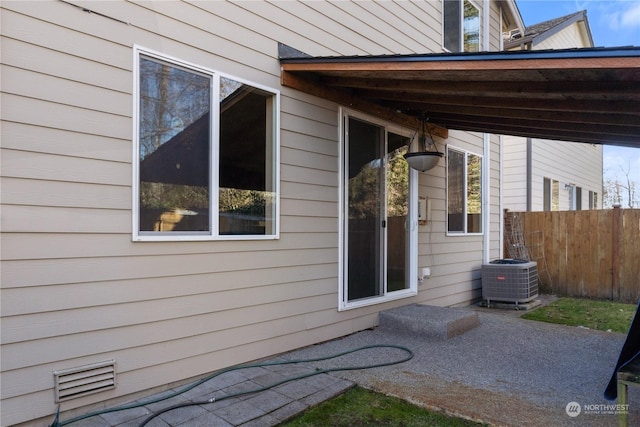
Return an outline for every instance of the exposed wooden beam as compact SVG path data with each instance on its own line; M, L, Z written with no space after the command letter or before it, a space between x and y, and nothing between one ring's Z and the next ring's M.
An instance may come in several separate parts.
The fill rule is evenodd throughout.
M411 92L374 90L358 90L355 94L372 102L387 101L414 102L425 102L432 104L458 106L489 107L510 109L533 110L552 111L602 113L615 113L631 115L637 117L633 120L640 121L640 109L629 111L629 101L612 101L604 99L595 100L558 99L544 99L524 97L471 96L467 96L455 94L447 95Z
M474 54L387 55L364 57L302 58L282 61L283 74L299 74L307 78L312 77L315 93L322 97L320 89L336 91L333 99L347 106L358 101L370 112L373 104L388 111L403 112L409 115L427 114L432 122L453 129L571 141L640 146L640 48L618 48L533 52L489 52Z
M614 93L621 94L632 99L640 99L640 81L605 81L599 80L590 82L578 81L528 81L522 75L518 81L498 80L484 81L430 80L427 75L421 79L417 80L386 78L368 78L323 76L319 81L328 86L347 87L359 89L377 89L394 92L399 91L440 94L459 94L491 96L501 97L510 94L511 96L563 94L564 95L597 97L610 96Z
M418 118L411 116L383 106L378 103L370 102L354 96L348 90L341 90L320 85L317 81L312 78L298 74L289 73L283 70L281 74L281 82L283 86L289 87L321 98L330 100L344 106L368 113L389 121L414 129L418 127L420 123ZM448 138L448 130L444 127L438 125L434 123L428 123L427 125L432 134L442 138Z
M464 131L479 132L484 132L496 134L510 135L551 140L557 140L571 142L598 144L607 144L634 147L637 147L637 138L626 136L613 136L601 134L583 134L578 131L546 131L543 129L532 129L520 127L503 126L499 124L493 125L488 125L471 122L457 123L454 122L447 124L453 129Z
M403 107L410 110L415 110L424 111L431 115L438 113L444 113L465 115L471 117L475 116L492 117L496 119L509 118L524 120L536 120L577 124L599 124L604 126L611 125L637 127L639 122L637 116L608 113L596 114L584 114L578 111L574 112L531 110L523 110L503 108L464 106L434 104L427 102L399 102L389 107L396 108Z
M501 118L498 124L493 117L461 115L446 113L433 113L430 117L434 120L457 128L460 125L466 122L486 126L499 126L502 128L516 128L529 129L532 131L546 131L551 133L567 131L567 125L561 122L556 122L526 119ZM627 136L633 132L640 132L640 125L634 126L606 126L607 135L620 137ZM586 135L590 134L594 135L603 133L603 126L594 124L582 123L570 129L571 130Z

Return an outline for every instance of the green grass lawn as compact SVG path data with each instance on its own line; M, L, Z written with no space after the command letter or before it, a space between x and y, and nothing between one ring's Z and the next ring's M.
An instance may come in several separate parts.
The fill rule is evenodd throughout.
M281 425L285 427L356 427L365 426L388 427L455 427L478 426L484 425L463 419L451 417L424 409L397 398L370 391L357 386L336 397L310 409L300 416Z
M636 305L607 301L587 299L569 298L559 298L559 299L544 307L535 310L522 316L525 319L575 326L581 326L592 329L622 333L626 334L636 309Z

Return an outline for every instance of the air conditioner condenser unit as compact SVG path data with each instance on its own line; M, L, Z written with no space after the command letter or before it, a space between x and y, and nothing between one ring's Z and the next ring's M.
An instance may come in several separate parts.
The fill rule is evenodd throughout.
M526 303L531 301L538 297L538 280L537 263L532 261L509 259L504 259L491 262L482 266L482 296L489 304L491 300L519 303Z

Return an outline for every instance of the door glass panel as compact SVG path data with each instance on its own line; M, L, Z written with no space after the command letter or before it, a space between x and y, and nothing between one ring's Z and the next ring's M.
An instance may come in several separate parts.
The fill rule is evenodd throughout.
M387 172L386 179L387 225L386 229L387 237L387 291L390 292L410 288L407 272L409 234L409 227L407 227L409 191L409 167L403 156L407 151L410 139L400 135L389 133L388 138Z
M349 118L349 136L347 152L348 160L348 177L347 238L348 254L347 261L348 301L382 295L382 217L383 210L382 197L382 186L384 182L383 157L382 146L384 131L381 127L351 118Z

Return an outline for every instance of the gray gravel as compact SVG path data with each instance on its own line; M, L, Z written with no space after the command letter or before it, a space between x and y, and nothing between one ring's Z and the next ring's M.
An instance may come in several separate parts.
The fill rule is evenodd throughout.
M310 358L373 344L394 344L408 347L415 353L414 359L402 364L369 370L341 372L332 374L372 389L403 398L430 408L496 425L517 426L590 426L617 426L617 416L596 405L609 405L613 403L604 399L603 394L625 338L623 334L612 333L525 320L515 317L481 312L480 326L462 335L445 340L430 338L414 334L378 329L361 332L344 338L309 347L286 356L293 358ZM403 357L398 350L373 349L342 358L345 364L374 362ZM637 388L631 388L629 395L630 425L640 425L640 395ZM576 417L569 417L565 410L568 402L579 402L583 412ZM320 367L335 366L338 360L316 364Z

